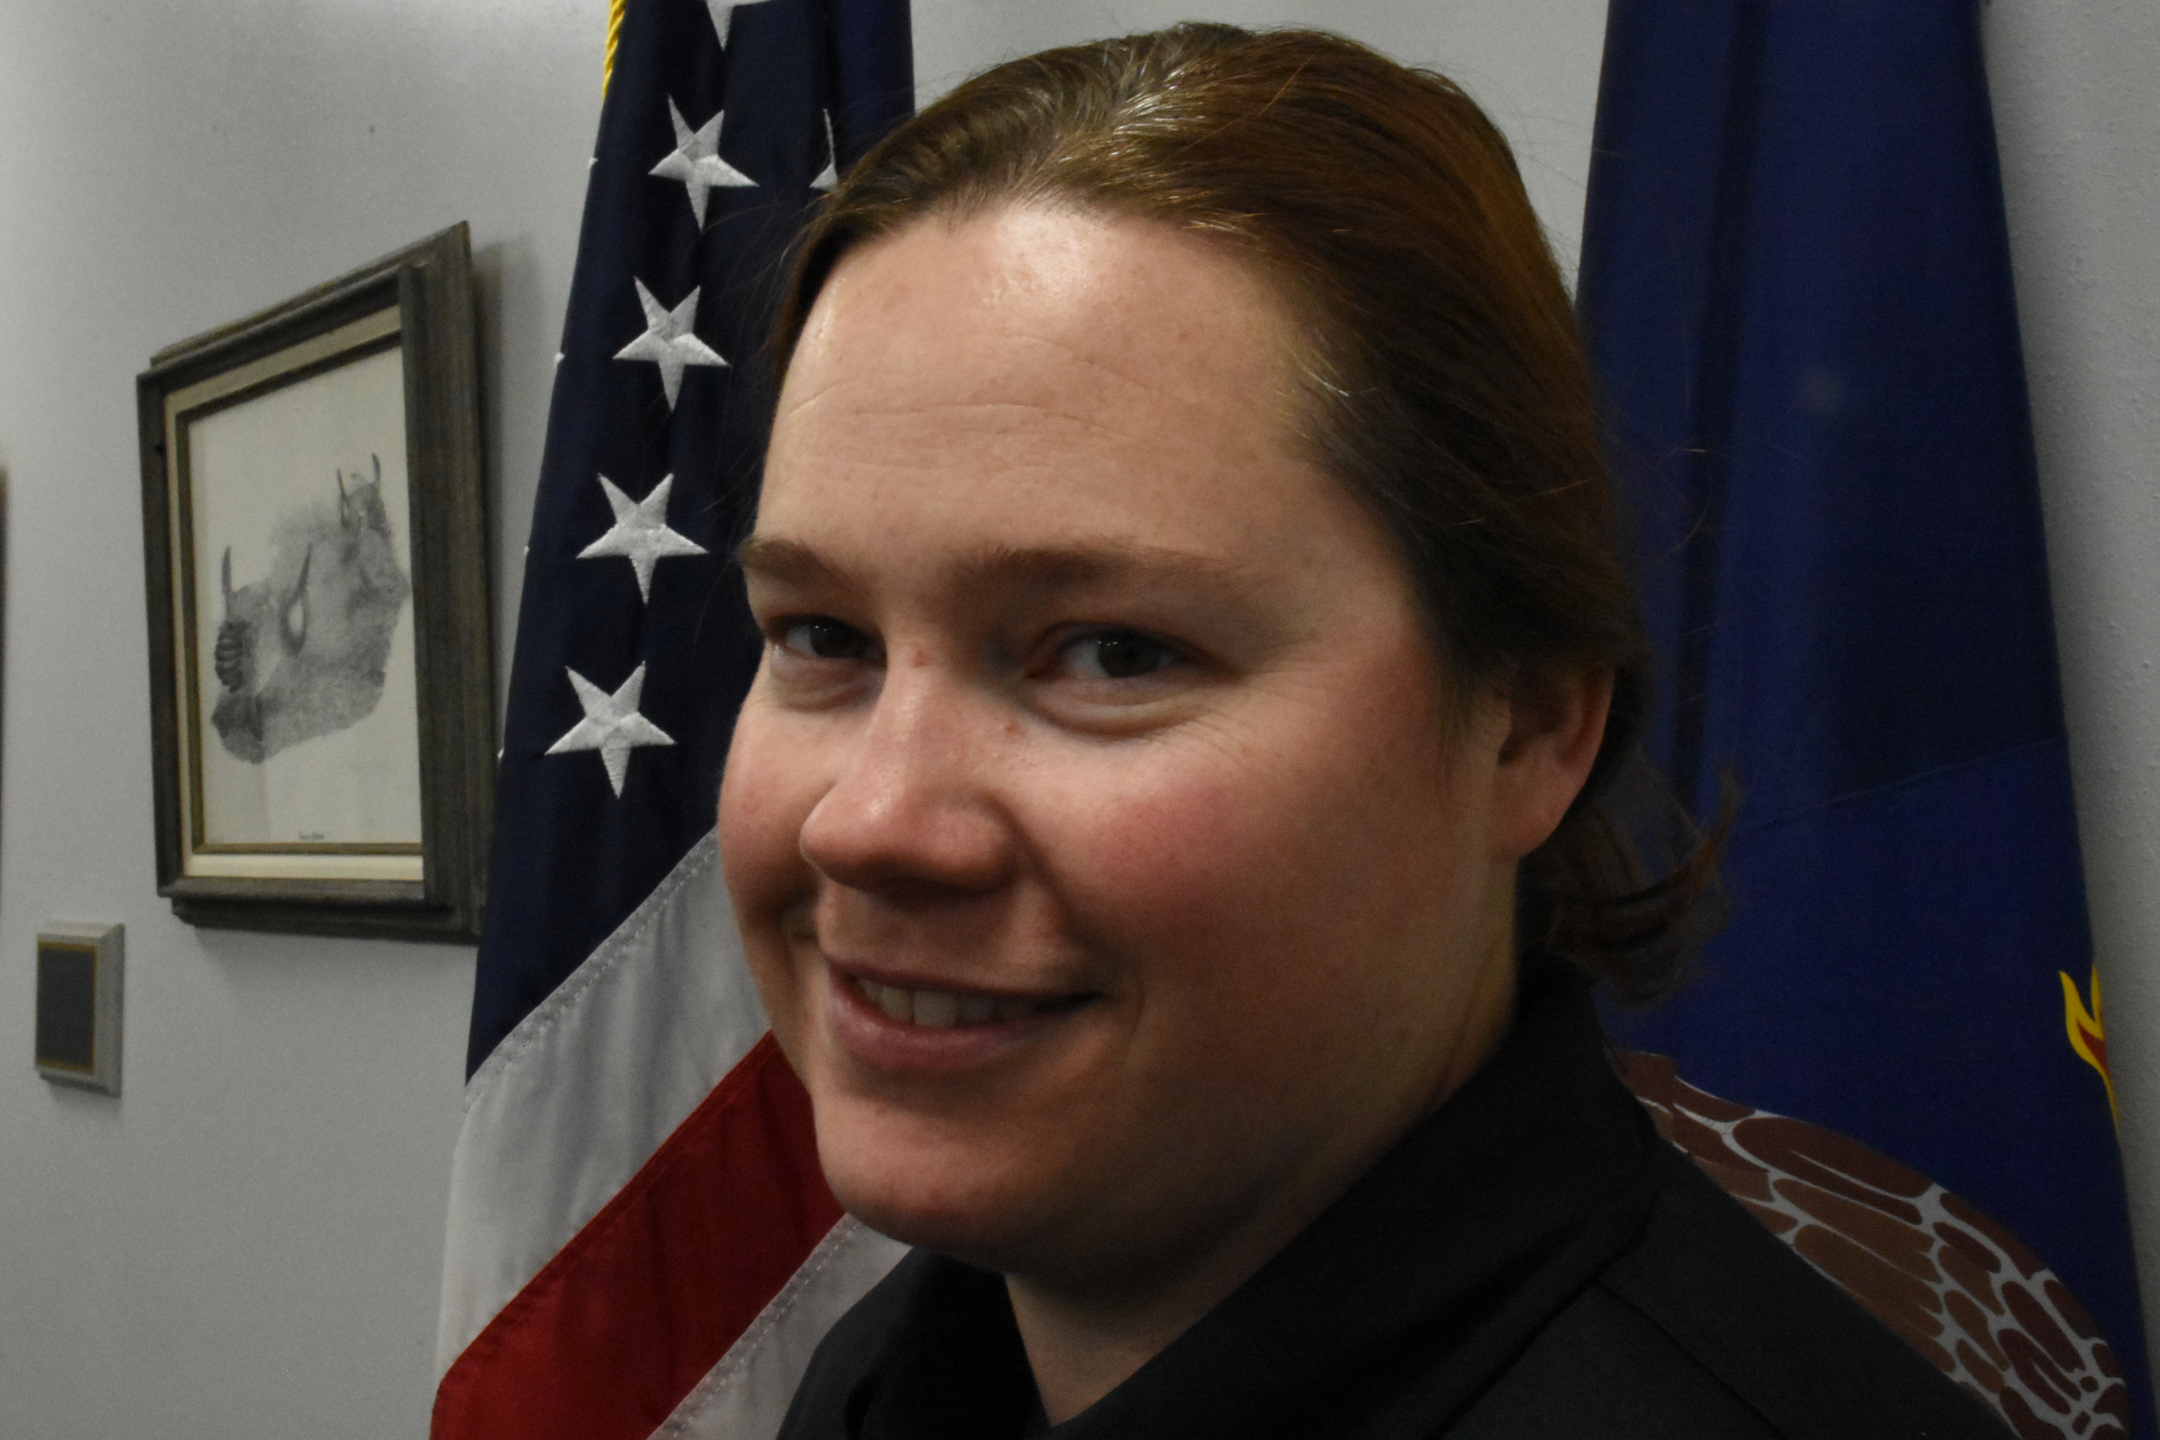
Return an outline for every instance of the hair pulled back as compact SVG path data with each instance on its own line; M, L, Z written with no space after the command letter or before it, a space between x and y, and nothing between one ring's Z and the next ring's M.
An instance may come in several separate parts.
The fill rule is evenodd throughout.
M1223 243L1270 282L1303 332L1303 353L1292 357L1305 391L1304 437L1319 463L1362 501L1400 548L1446 668L1465 696L1575 666L1609 669L1616 683L1603 744L1583 793L1551 838L1523 862L1518 883L1519 948L1527 959L1566 958L1640 999L1670 987L1693 902L1713 883L1713 862L1703 850L1661 880L1646 881L1608 804L1614 778L1633 754L1647 699L1648 647L1622 558L1612 490L1602 459L1594 393L1570 301L1503 136L1454 83L1324 32L1190 25L1012 60L964 83L881 142L835 188L805 234L776 333L783 367L825 279L851 247L933 216L956 221L1010 203L1034 203L1155 221Z

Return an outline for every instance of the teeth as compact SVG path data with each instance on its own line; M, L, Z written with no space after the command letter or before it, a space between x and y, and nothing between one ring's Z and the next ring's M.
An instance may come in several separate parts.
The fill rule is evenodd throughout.
M911 1021L913 1009L913 996L911 991L866 982L864 988L882 1012L892 1019L903 1022Z
M1018 1021L1055 1007L1050 1003L1018 998L998 998L930 990L910 990L865 979L856 982L860 991L885 1015L896 1021L938 1029L1000 1021Z
M930 1028L953 1028L958 1022L959 998L950 992L920 991L914 993L913 1014L915 1024Z

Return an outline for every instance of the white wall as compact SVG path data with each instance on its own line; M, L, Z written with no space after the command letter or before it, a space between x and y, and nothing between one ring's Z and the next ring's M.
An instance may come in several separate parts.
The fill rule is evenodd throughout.
M158 347L268 305L462 218L471 220L488 318L483 365L491 476L513 476L496 512L509 615L597 111L603 3L586 0L6 0L0 7L0 453L10 484L0 815L0 1436L92 1440L128 1437L412 1436L425 1432L448 1163L459 1112L470 949L201 932L176 922L154 891L141 530L132 379ZM124 1095L118 1101L50 1087L32 1072L32 946L38 923L54 916L125 922L128 957Z
M604 0L3 0L0 29L0 457L10 481L0 809L0 1435L246 1437L416 1435L425 1427L444 1182L455 1127L471 956L467 949L202 933L176 923L154 893L133 376L159 346L261 307L462 217L472 222L485 311L483 365L503 657L597 105ZM2156 18L2145 0L1997 0L1988 21L2046 482L2083 817L2124 1112L2149 1254L2160 1255L2159 888L2147 883L2160 830L2160 751L2145 717L2160 710L2160 573L2141 543L2160 529L2154 377L2160 213ZM1507 125L1563 255L1575 252L1603 18L1599 0L1221 0L1216 18L1322 22L1457 74ZM129 953L125 1096L117 1101L50 1088L30 1071L32 935L47 917L125 921ZM1167 0L916 0L919 72L928 91L1005 54L1184 18Z
M2160 671L2160 289L2160 92L2152 81L2160 56L2160 9L2146 0L1993 0L1984 21L2041 478L2088 894L2142 1275L2148 1340L2160 1356Z

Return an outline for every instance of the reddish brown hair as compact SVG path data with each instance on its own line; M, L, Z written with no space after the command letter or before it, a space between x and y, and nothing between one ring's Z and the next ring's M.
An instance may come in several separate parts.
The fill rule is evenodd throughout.
M1616 688L1603 745L1583 794L1553 837L1523 863L1518 911L1525 955L1567 957L1639 998L1664 988L1676 966L1675 936L1714 871L1700 854L1663 880L1647 883L1601 801L1634 746L1646 701L1647 653L1639 613L1624 568L1590 378L1568 296L1503 136L1454 83L1326 33L1191 25L1012 60L963 84L873 149L834 191L806 234L777 331L783 365L827 276L850 248L935 215L957 220L1005 203L1045 203L1152 220L1219 240L1269 279L1304 329L1305 435L1323 466L1359 497L1400 546L1446 664L1465 693L1558 666L1610 669Z

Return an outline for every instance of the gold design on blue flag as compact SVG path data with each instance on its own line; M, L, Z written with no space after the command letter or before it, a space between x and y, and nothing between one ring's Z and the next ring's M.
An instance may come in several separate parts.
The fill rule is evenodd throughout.
M2107 1059L2100 980L2095 966L2090 975L2091 1006L2087 1008L2072 977L2066 972L2058 972L2064 992L2066 1028L2071 1046L2077 1055L2098 1072L2106 1088L2112 1113L2119 1131L2119 1113Z

